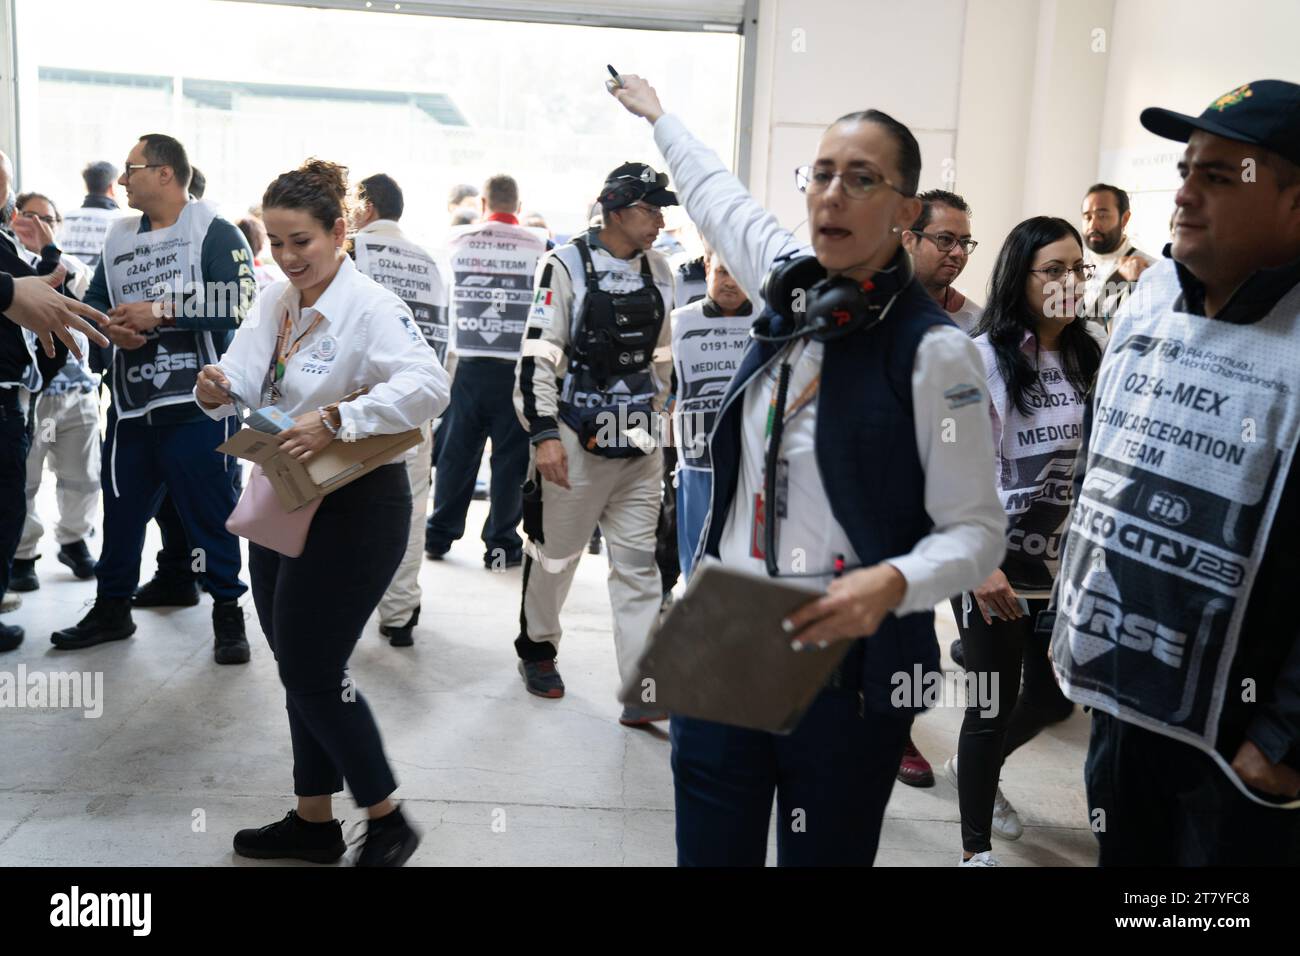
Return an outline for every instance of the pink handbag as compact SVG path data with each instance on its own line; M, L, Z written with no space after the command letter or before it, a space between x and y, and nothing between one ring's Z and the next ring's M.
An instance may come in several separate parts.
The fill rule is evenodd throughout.
M235 507L226 522L226 529L236 535L291 558L300 556L304 548L312 519L322 500L320 496L295 511L287 512L259 464L254 464L251 470L249 481Z

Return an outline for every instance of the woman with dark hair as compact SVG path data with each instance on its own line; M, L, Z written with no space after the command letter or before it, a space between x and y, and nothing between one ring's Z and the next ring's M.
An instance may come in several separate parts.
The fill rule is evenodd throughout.
M811 164L795 171L795 184L805 196L812 248L801 243L754 200L716 155L691 135L643 79L625 74L611 91L628 110L649 120L686 211L749 299L766 302L718 412L709 443L714 473L710 510L697 549L696 564L714 558L733 570L797 581L825 592L780 622L803 654L842 640L852 643L834 674L789 735L674 715L671 726L678 860L683 865L763 865L774 794L778 803L777 848L779 865L870 865L875 856L883 815L922 695L900 693L898 681L940 672L932 609L937 603L982 581L1002 557L1004 518L991 477L993 461L978 352L915 278L900 236L919 216L920 147L906 125L875 109L846 115L823 132Z
M1036 616L1048 606L1071 502L1073 477L1086 401L1096 379L1102 351L1101 336L1078 317L1086 280L1095 266L1085 264L1080 236L1064 219L1039 216L1014 227L1001 249L991 278L988 305L972 334L986 369L998 492L1008 518L1005 559L981 586L951 601L961 634L965 669L977 693L967 703L957 754L944 765L948 778L959 790L964 866L994 866L989 831L1011 840L1023 833L1018 816L997 785L1004 758L1047 725L1066 719L1073 709L1056 684L1047 655L1048 635L1035 633Z
M420 839L391 798L396 786L372 712L345 672L348 658L398 566L406 547L412 502L405 468L400 461L382 466L324 497L314 515L301 554L294 558L249 542L249 567L256 610L286 688L297 808L275 823L236 834L234 848L240 856L334 862L347 850L331 799L347 783L358 806L365 807L370 821L357 865L400 866L412 855ZM263 198L263 215L274 260L288 277L260 294L254 315L242 325L219 365L204 366L194 393L200 405L215 419L234 413L232 396L257 406L273 405L296 420L282 435L282 449L302 461L312 458L341 434L349 440L416 429L445 409L449 396L448 378L402 300L359 272L343 250L348 224L346 170L334 164L312 160L272 181Z

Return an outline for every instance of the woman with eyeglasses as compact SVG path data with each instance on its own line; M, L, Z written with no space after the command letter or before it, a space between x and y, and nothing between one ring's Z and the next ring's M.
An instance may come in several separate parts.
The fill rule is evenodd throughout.
M709 436L714 472L712 503L696 555L754 574L791 579L826 592L780 622L802 654L849 640L848 654L790 735L679 716L671 718L678 860L682 865L763 865L774 792L778 803L777 843L779 865L870 865L875 857L883 815L913 720L925 703L916 679L940 673L933 609L938 602L979 584L1002 558L1005 519L994 488L982 369L974 346L916 280L899 238L920 214L918 143L905 125L875 109L843 116L823 132L812 164L797 171L796 184L805 193L812 248L803 245L754 200L714 153L694 138L641 78L625 75L611 91L629 111L648 120L689 216L750 299L766 301Z
M54 255L59 246L56 238L63 220L54 202L43 194L28 191L17 196L13 221L13 230L28 251L35 256ZM64 283L65 292L81 300L92 277L92 272L73 256L57 251L59 264L63 265L67 273Z
M998 493L1007 514L1006 554L1001 566L973 591L951 600L961 635L966 672L976 693L968 699L956 755L945 763L945 773L959 791L963 852L960 866L995 866L989 832L1014 840L1024 832L1016 812L997 784L1004 759L1046 726L1067 719L1073 707L1058 689L1048 657L1048 635L1035 632L1036 617L1048 607L1071 503L1073 478L1086 402L1097 375L1103 347L1092 327L1078 316L1092 266L1085 263L1080 235L1070 223L1060 218L1034 217L1016 225L1003 245L992 273L988 303L972 335L985 364Z
M59 561L71 569L77 578L84 580L94 577L94 562L85 540L92 534L100 489L99 380L88 365L89 348L83 343L81 358L70 352L57 373L46 379L34 400L31 420L40 425L33 427L27 461L26 497L27 511L22 537L14 558L10 586L15 591L33 591L41 586L36 571L37 549L44 530L35 505L47 457L56 476L59 518L55 532ZM80 300L91 278L91 271L74 257L59 252L55 236L62 219L54 202L42 194L30 192L17 196L14 230L29 252L44 259L56 259L67 271L64 290Z

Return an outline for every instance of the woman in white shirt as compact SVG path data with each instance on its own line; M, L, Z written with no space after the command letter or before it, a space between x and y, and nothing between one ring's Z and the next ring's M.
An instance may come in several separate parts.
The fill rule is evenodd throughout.
M919 216L920 149L910 130L885 113L869 110L844 116L824 131L810 165L795 171L792 184L805 194L812 248L800 244L672 114L667 114L645 80L625 74L613 93L628 110L650 121L684 208L746 294L766 305L722 402L710 439L713 497L695 558L714 557L730 567L826 590L783 622L797 649L851 642L836 672L788 736L674 714L671 729L679 864L763 865L774 794L778 803L777 849L779 865L869 865L874 859L885 808L915 715L925 703L921 685L900 696L898 682L940 672L933 605L982 581L998 564L1005 522L992 481L992 445L984 422L983 374L975 348L915 279L899 237Z
M249 566L257 615L274 653L287 697L298 807L279 822L237 833L234 850L243 856L333 862L346 852L339 821L334 820L331 797L346 781L358 805L367 808L369 827L358 865L400 866L414 851L420 838L390 798L396 787L373 715L346 675L347 659L403 556L412 504L406 472L400 461L388 464L324 497L314 516L301 556L293 558L249 542ZM268 287L218 365L205 366L198 379L195 399L216 419L234 413L230 395L256 407L272 405L294 418L296 425L284 432L284 450L305 461L340 436L357 439L415 429L444 410L450 396L447 376L401 300L357 271L344 249L347 225L345 169L327 162L312 160L272 181L263 198L264 219L275 260L288 279Z
M999 497L1008 516L1007 551L1001 567L971 593L951 600L962 638L964 665L978 691L966 707L957 756L947 761L944 771L959 792L964 866L995 866L989 832L1014 840L1023 832L1018 816L997 785L1004 758L1047 725L1068 718L1073 707L1058 688L1047 654L1048 635L1036 632L1036 616L1046 609L1059 567L1060 548L1070 510L1074 472L1086 402L1095 382L1103 349L1081 314L1085 282L1094 267L1085 263L1079 233L1064 219L1041 216L1023 221L1011 231L998 256L990 282L989 302L973 333L986 370Z

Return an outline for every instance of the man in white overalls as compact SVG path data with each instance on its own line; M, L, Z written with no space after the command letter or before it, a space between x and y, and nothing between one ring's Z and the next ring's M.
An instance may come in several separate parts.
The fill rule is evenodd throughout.
M441 364L446 362L448 342L448 288L432 255L404 234L398 222L404 211L404 198L398 183L382 172L360 181L357 186L358 206L355 219L354 256L359 270L401 298L408 305L427 343L434 349ZM431 424L422 425L422 443L404 453L413 502L410 532L404 557L378 607L381 633L389 638L391 646L412 646L413 630L420 617L421 592L418 579L431 476L432 449Z

